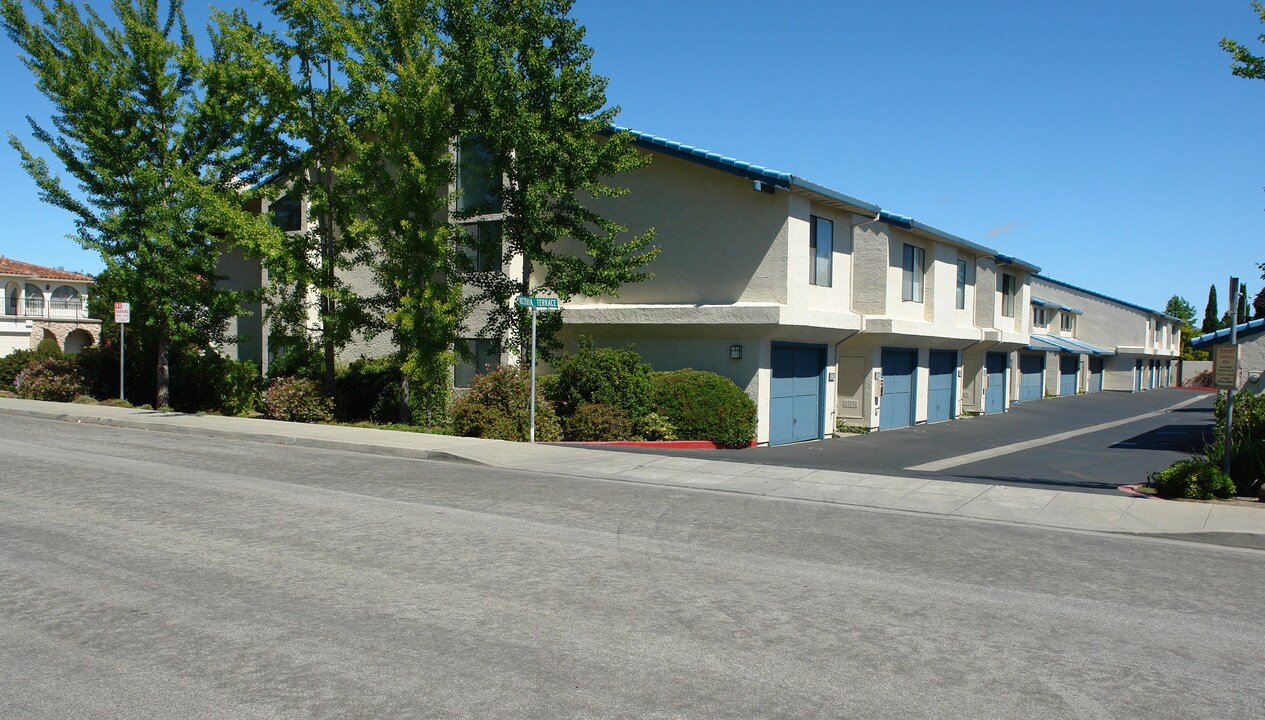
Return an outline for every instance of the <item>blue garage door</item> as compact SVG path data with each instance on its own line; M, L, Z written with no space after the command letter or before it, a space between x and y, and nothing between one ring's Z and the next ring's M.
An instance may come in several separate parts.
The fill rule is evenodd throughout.
M1141 360L1136 360L1134 388L1135 391L1141 391L1143 387L1143 364Z
M1020 386L1018 401L1023 402L1037 400L1043 398L1043 381L1044 355L1022 354L1019 356Z
M929 355L928 404L928 423L951 420L954 416L957 360L957 351L931 351Z
M1059 395L1064 397L1069 396L1074 396L1077 391L1077 384L1079 364L1079 357L1072 355L1062 355L1060 358L1060 384Z
M1099 357L1094 357L1089 359L1089 366L1090 376L1088 389L1090 393L1097 393L1102 391L1103 373L1103 359Z
M917 350L908 350L883 349L882 354L882 368L883 390L880 408L880 429L888 429L912 426L914 422L914 404L916 396L915 370L917 362Z
M1005 408L1006 385L1005 381L1006 363L1006 355L999 353L987 353L986 360L985 414L990 414L1003 412Z
M772 350L772 379L770 385L770 445L775 445L820 438L822 434L822 392L825 350L818 347L774 346Z

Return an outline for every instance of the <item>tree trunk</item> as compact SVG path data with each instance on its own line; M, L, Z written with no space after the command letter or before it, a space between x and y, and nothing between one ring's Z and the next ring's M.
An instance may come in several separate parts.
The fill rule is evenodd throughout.
M401 423L406 424L410 424L412 420L411 413L411 393L410 380L406 372L401 371L401 388L398 411L398 418Z
M525 370L529 370L531 366L531 349L532 351L530 328L530 320L528 323L520 327L519 336L519 365ZM523 269L520 284L520 295L531 296L531 282L532 262L524 251L523 258Z
M169 340L165 337L160 337L157 346L156 381L156 394L155 405L156 409L168 407L170 403L170 391L169 384L170 380L169 363Z

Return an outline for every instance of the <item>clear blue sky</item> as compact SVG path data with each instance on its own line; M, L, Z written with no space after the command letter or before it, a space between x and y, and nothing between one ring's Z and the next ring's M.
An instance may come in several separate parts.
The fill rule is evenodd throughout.
M1171 294L1184 295L1202 315L1209 284L1216 282L1224 310L1228 275L1239 274L1253 295L1265 284L1255 264L1265 259L1265 82L1234 78L1217 41L1226 35L1265 51L1255 38L1263 29L1247 0L1029 3L1008 1L941 3L888 0L869 2L640 1L578 0L573 15L588 28L596 70L610 79L609 100L622 107L621 124L792 173L1035 263L1053 277L1161 310ZM0 148L1 211L8 222L0 241L0 254L45 265L97 272L102 263L65 236L74 229L68 214L41 204L10 147ZM25 114L45 118L48 112L7 38L0 53L0 128L26 136ZM206 11L195 0L188 11L198 22ZM263 16L258 3L244 4L253 15Z

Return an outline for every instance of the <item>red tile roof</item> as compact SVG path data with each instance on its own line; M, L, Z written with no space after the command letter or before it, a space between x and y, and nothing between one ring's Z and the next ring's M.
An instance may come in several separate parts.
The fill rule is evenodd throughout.
M92 282L93 278L88 275L56 269L10 259L0 256L0 275L14 275L44 279L70 280Z

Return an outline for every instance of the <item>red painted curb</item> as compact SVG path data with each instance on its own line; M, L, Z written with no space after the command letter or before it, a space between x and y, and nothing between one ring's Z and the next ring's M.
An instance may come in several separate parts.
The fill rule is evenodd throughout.
M1138 492L1136 488L1140 487L1143 484L1131 484L1127 485L1118 486L1118 490L1127 494L1147 499L1163 499L1156 496L1150 495L1144 493Z
M603 441L581 442L564 442L542 443L540 444L595 446L619 446L653 448L674 449L703 449L712 450L741 449L745 448L732 448L719 445L711 441ZM757 443L753 440L747 447L755 447Z

